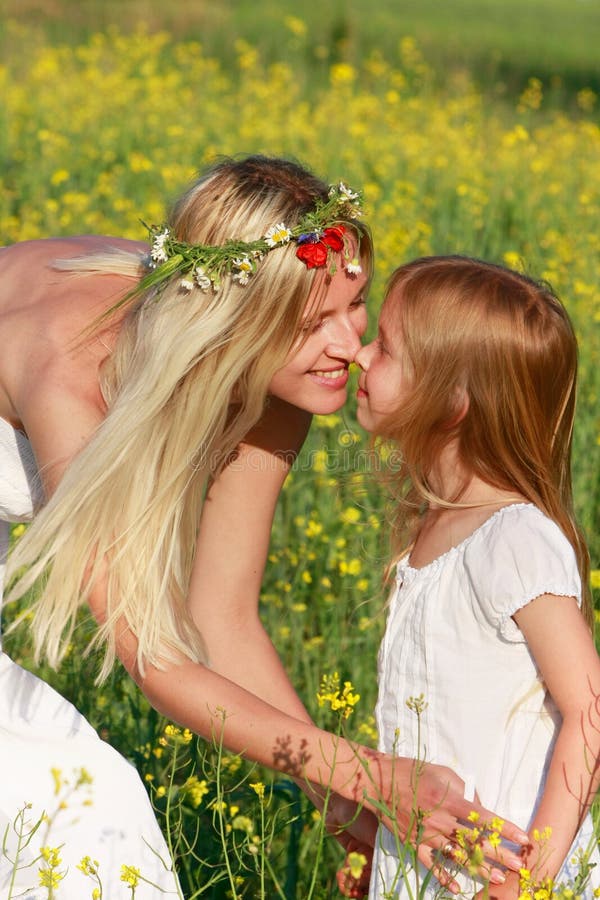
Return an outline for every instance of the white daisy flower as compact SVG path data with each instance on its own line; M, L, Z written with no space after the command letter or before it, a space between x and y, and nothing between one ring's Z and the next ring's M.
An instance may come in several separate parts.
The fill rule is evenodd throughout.
M206 292L210 289L211 285L211 279L207 276L203 267L197 266L194 271L194 275L195 281L198 286L202 291Z
M265 235L265 239L269 247L271 248L288 243L292 236L291 231L286 227L284 223L278 223L269 228Z
M164 248L164 244L169 236L169 229L165 228L164 231L154 237L151 252L151 258L156 263L163 263L169 258Z
M357 258L353 258L351 261L346 264L346 272L351 275L357 275L362 273L362 268Z
M350 201L354 201L359 199L359 193L353 191L346 185L340 181L338 188L340 194L341 194Z
M254 265L248 255L243 257L234 259L233 264L237 270L233 274L233 279L241 285L246 285L254 271Z
M188 293L194 289L194 281L187 279L182 279L180 282L180 289Z

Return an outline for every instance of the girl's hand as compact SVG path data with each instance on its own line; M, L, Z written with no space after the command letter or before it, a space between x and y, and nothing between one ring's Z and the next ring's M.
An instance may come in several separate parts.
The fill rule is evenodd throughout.
M508 872L504 883L500 885L490 884L476 894L474 900L517 900L520 894L520 881L518 873L512 872Z
M337 871L337 882L339 890L345 897L356 898L361 898L368 895L372 863L373 847L352 839L348 843L344 865Z

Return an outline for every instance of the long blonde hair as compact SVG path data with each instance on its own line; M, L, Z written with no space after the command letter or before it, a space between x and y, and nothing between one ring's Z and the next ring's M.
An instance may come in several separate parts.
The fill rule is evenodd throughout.
M106 677L115 659L115 625L123 617L138 640L137 664L142 673L145 661L159 666L185 657L206 662L202 639L190 616L186 603L202 501L210 478L219 471L264 411L269 383L298 340L300 322L308 301L318 302L327 287L324 269L308 271L289 245L267 255L247 285L241 286L226 277L217 292L181 291L178 279L163 288L158 298L151 292L136 298L123 321L114 352L102 371L101 387L108 414L87 445L69 465L56 491L12 553L10 570L20 574L8 597L16 600L39 580L43 588L34 608L33 631L37 656L58 664L72 636L76 615L98 578L106 579L107 612L93 643L107 642L100 678ZM260 157L221 161L175 204L168 225L180 241L217 245L229 239L254 240L279 221L293 226L319 199L327 199L328 186L294 162ZM71 272L116 272L141 276L139 255L118 251L60 263ZM371 247L367 229L355 220L345 223L357 238L360 252L370 262Z
M399 444L402 462L392 477L398 502L393 539L395 559L415 536L421 506L429 500L449 506L460 500L460 490L454 498L437 498L427 479L442 449L453 437L457 439L459 459L469 471L496 488L519 492L557 523L575 550L582 580L583 610L589 626L594 626L589 581L589 556L584 538L574 516L571 477L571 450L576 398L577 342L569 317L550 287L501 266L459 256L421 258L396 269L388 283L387 296L393 305L393 327L401 334L411 386L399 409L382 425L381 433ZM457 415L457 404L466 391L469 403L464 419Z

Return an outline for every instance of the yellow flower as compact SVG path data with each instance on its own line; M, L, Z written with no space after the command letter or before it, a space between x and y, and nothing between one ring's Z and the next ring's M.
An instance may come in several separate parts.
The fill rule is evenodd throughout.
M500 834L496 831L492 831L488 836L488 840L491 845L496 848L500 845L501 841Z
M360 560L355 557L348 562L342 559L339 563L339 570L342 575L359 575L362 569L362 564Z
M120 880L133 888L138 887L140 875L140 870L134 866L122 865L121 870Z
M56 797L58 795L64 783L62 777L62 770L53 766L50 770L54 783L54 793Z
M254 828L252 820L247 816L239 815L234 817L231 824L232 824L233 829L243 831L250 835L253 833Z
M590 581L592 589L600 589L600 570L596 569L590 572Z
M90 856L84 856L79 863L77 867L83 874L89 876L93 876L98 874L98 870L99 864L98 860L92 860Z
M353 524L359 521L361 516L360 510L355 507L347 507L340 515L340 520L345 524Z
M53 889L57 888L64 875L50 868L39 868L39 882L40 886L45 887L49 889Z
M353 83L356 77L356 71L352 66L346 63L339 63L331 66L330 73L331 83L336 86L343 85L349 85Z
M206 780L199 780L197 776L191 774L187 779L182 788L183 794L190 799L192 805L196 808L199 806L205 796L210 792Z
M354 693L353 684L349 681L345 681L341 689L339 674L335 672L331 675L324 675L322 678L320 688L317 694L317 699L320 707L327 702L332 710L341 712L344 718L348 718L351 714L360 697L359 693Z
M307 25L303 20L295 16L288 15L284 17L284 23L289 30L297 37L303 37L307 32Z
M323 524L310 519L307 526L305 530L305 535L310 538L318 536L322 533L323 529Z
M261 800L264 799L265 791L265 786L263 782L259 782L249 784L249 786L256 794Z
M360 878L367 863L367 859L364 854L356 852L350 852L347 857L347 862L349 871L352 877L356 879Z

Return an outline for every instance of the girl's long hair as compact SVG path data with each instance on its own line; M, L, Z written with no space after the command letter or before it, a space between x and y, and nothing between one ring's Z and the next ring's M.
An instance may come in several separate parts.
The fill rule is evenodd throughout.
M577 342L569 317L549 286L498 265L458 256L420 258L395 270L389 282L386 302L392 304L391 327L401 337L409 385L407 397L382 426L381 434L399 445L401 462L392 476L398 506L394 515L393 559L416 537L420 509L429 501L448 506L460 501L460 490L453 498L437 498L428 480L442 449L452 438L457 440L459 460L468 470L496 488L518 492L556 522L574 548L581 576L584 616L593 628L593 611L589 582L589 557L585 540L574 516L571 477L571 450L576 398ZM459 411L466 392L468 411L462 419Z
M267 254L245 287L226 277L217 292L181 291L177 278L156 296L153 292L137 297L121 325L115 350L102 371L101 387L108 414L85 448L72 460L55 492L16 547L10 562L11 572L20 574L8 597L14 600L39 581L42 586L33 621L36 654L58 664L72 636L77 612L98 579L106 580L106 617L93 642L107 641L100 679L108 675L116 654L115 631L119 619L124 619L138 640L137 665L143 673L144 662L161 666L184 657L207 661L201 635L192 621L186 602L202 502L209 480L220 470L264 411L270 381L298 340L300 322L310 294L312 305L322 299L326 285L325 269L309 271L295 256L294 243ZM327 199L328 186L294 162L260 157L221 161L175 204L168 225L179 241L218 245L229 239L256 240L278 221L293 226L319 199ZM61 270L142 275L139 255L116 251L60 263ZM346 223L356 236L363 259L370 265L371 245L366 228L353 220Z

